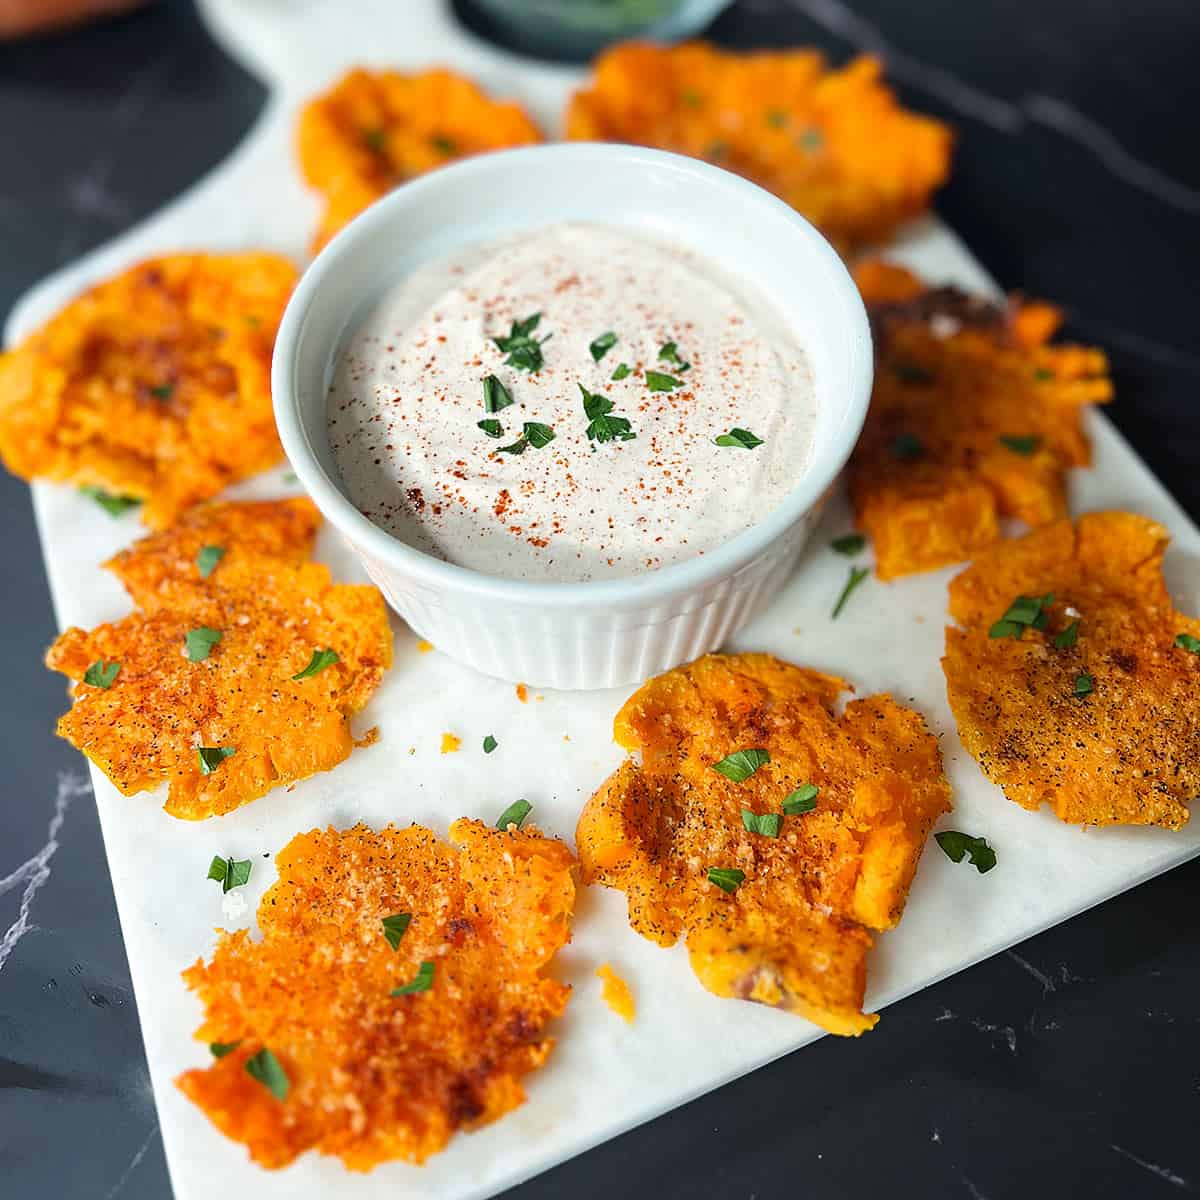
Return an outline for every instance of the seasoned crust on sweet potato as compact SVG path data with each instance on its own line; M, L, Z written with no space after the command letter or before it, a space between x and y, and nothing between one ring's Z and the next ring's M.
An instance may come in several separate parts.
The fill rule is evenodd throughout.
M365 1171L390 1159L419 1163L443 1148L455 1132L486 1126L525 1101L520 1078L543 1064L553 1045L546 1026L564 1010L571 989L544 974L556 951L567 942L575 892L573 856L565 845L532 829L499 831L463 818L450 827L450 846L422 826L315 830L295 837L276 857L279 879L264 896L257 913L263 939L255 943L245 931L223 933L211 961L195 963L183 976L205 1005L198 1040L237 1047L208 1066L184 1072L176 1083L227 1136L246 1145L255 1162L280 1168L308 1149L339 1157L348 1168ZM247 1073L246 1061L266 1048L274 1055L288 1079L283 1101ZM406 913L412 918L394 950L383 933L382 918ZM416 979L423 963L433 963L432 984L425 992L396 996L390 993Z
M68 628L49 650L46 664L72 678L73 707L59 720L58 732L101 768L124 795L170 783L165 809L174 816L192 820L226 813L276 788L338 765L355 747L349 719L364 707L391 661L391 633L382 597L373 586L333 584L327 567L308 560L319 517L309 500L214 504L191 511L176 528L147 536L109 562L139 608L129 616L90 631ZM185 652L189 630L214 630L220 635L204 660L192 661ZM108 687L90 685L84 675L95 662L120 664ZM334 650L338 660L303 679L294 679L320 650ZM218 547L224 552L206 579L197 564L203 547ZM202 771L199 747L234 751Z
M270 362L278 324L296 278L296 268L282 257L261 253L179 254L144 261L82 294L0 359L0 454L9 470L25 479L43 478L97 487L144 501L144 521L164 528L188 505L214 496L229 484L270 467L282 458L273 418L269 382Z
M324 195L326 207L313 243L314 253L358 213L403 181L455 160L478 153L541 141L540 132L518 103L491 100L473 81L443 68L408 75L392 70L355 69L347 73L328 91L310 101L301 112L297 134L297 153L306 181Z
M1168 539L1161 525L1133 513L1105 512L1054 523L984 551L950 586L950 611L958 626L947 628L944 664L949 699L963 744L1010 799L1033 811L1047 803L1063 821L1085 825L1142 824L1178 829L1188 821L1188 802L1200 792L1200 656L1175 643L1179 634L1200 637L1200 621L1175 612L1160 570ZM994 628L1018 596L1046 599L1044 627L1005 631Z
M883 695L852 701L839 718L834 711L845 682L759 654L707 657L653 679L635 693L616 716L615 738L642 758L623 763L584 807L575 836L585 879L625 891L632 927L665 947L685 936L693 968L705 987L719 995L750 999L798 1012L831 1032L853 1036L875 1025L876 1016L862 1013L871 930L887 930L897 924L930 827L950 805L937 742L920 716ZM778 815L785 797L807 783L820 788L813 812L783 817L778 838L746 831L741 810ZM743 749L767 749L771 760L742 782L732 782L712 765ZM707 880L709 868L740 869L746 879L729 895Z
M1081 421L1084 408L1112 398L1104 353L1084 347L1047 345L1061 317L1050 305L1013 300L1000 306L951 288L928 288L906 269L870 260L855 269L856 280L871 311L876 335L876 374L869 415L849 468L849 488L857 524L873 540L878 576L888 579L961 561L1001 538L1001 518L1013 517L1035 527L1066 515L1065 471L1090 462L1090 446Z
M631 42L609 49L596 60L592 81L572 98L566 114L567 137L579 140L621 141L654 146L708 160L755 181L785 200L820 228L842 251L887 238L900 223L921 213L948 173L952 134L943 123L903 110L881 78L881 63L870 57L857 58L842 69L830 69L819 51L803 50L740 53L697 42L674 47Z

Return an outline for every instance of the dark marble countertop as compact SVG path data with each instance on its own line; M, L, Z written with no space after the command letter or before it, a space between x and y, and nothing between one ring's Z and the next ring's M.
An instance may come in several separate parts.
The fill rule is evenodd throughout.
M890 1008L877 1032L855 1042L826 1039L568 1163L511 1193L525 1200L633 1195L852 1200L890 1195L985 1200L1054 1196L1120 1200L1200 1192L1200 1145L1193 1128L1200 1095L1200 946L1192 906L1200 880L1197 861ZM952 120L961 132L955 174L936 207L1004 286L1059 300L1070 311L1068 333L1109 349L1118 391L1112 418L1188 511L1200 517L1200 445L1194 431L1200 375L1195 272L1200 265L1199 6L1192 0L1143 0L1142 4L933 0L740 0L714 25L713 36L731 45L819 44L839 60L856 48L881 51L906 102ZM61 681L40 666L54 626L26 487L0 474L4 559L0 656L5 668L6 768L0 817L0 1193L15 1200L147 1200L170 1192L97 818L77 755L51 733L64 701ZM262 106L263 90L213 47L188 4L174 2L79 32L0 49L0 315L35 280L155 209L228 153Z

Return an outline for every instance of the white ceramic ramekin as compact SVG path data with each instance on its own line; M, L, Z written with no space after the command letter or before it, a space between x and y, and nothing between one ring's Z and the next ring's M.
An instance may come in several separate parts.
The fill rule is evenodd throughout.
M283 317L276 345L272 378L276 419L285 451L301 483L323 513L359 553L371 578L414 631L457 660L493 676L543 687L590 689L634 683L720 646L773 596L789 574L834 480L848 458L865 418L873 376L869 323L858 293L839 257L811 225L780 200L741 178L696 160L643 148L567 143L487 154L435 171L388 194L339 233L304 274ZM633 578L551 585L491 577L428 556L395 539L360 514L344 493L326 436L326 392L336 357L373 302L416 265L474 243L566 221L587 221L629 228L691 247L756 292L786 320L812 359L819 412L810 464L785 502L750 529L703 556Z

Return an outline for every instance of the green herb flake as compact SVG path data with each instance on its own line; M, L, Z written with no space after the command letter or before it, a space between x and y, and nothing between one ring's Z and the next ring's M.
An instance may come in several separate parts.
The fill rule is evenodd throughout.
M397 949L412 920L412 914L405 912L380 918L384 936L393 951Z
M746 780L764 765L770 762L770 754L764 749L745 749L734 752L712 765L712 769L734 782L740 783Z
M830 544L833 551L846 556L855 556L865 548L866 542L864 535L853 533L834 539Z
M1094 677L1090 674L1086 672L1081 672L1075 677L1073 688L1073 695L1078 698L1083 698L1091 694L1094 689Z
M770 838L778 838L782 822L782 815L778 813L771 813L757 814L750 810L743 808L741 812L742 823L745 830L749 832Z
M241 1039L233 1042L213 1042L209 1043L210 1052L215 1059L221 1059L236 1050L241 1044Z
M1037 435L1001 435L998 439L1001 444L1014 453L1028 458L1040 447L1042 439Z
M210 627L201 626L187 632L185 638L186 657L192 662L200 662L206 660L217 643L221 641L223 635L221 631Z
M766 113L765 118L767 125L772 128L779 129L784 127L788 124L789 118L787 111L777 109L771 109Z
M555 433L552 427L538 422L526 422L523 427L523 435L530 445L537 449L543 448L555 439Z
M815 809L819 790L816 785L809 783L801 786L789 794L782 802L782 811L785 816L802 815Z
M206 579L210 576L226 553L226 547L215 545L206 545L201 548L196 557L196 565L201 578Z
M523 436L512 443L503 447L496 448L498 453L510 453L516 455L522 454L528 447L528 440Z
M532 809L532 805L526 799L519 799L505 809L496 822L496 828L501 831L506 830L512 825L519 829Z
M290 1082L284 1070L276 1057L268 1048L264 1048L246 1060L245 1069L250 1076L263 1085L280 1101L286 1100L290 1087Z
M624 417L610 415L614 404L601 394L588 391L582 384L578 384L583 400L585 414L590 422L586 431L588 439L601 443L616 440L630 440L638 435L632 430L629 420Z
M1033 376L1035 380L1043 382L1051 380L1055 378L1054 372L1044 367L1034 369Z
M431 144L433 148L446 155L452 155L458 152L458 148L457 144L453 139L443 136L435 136L431 138Z
M631 374L631 369L627 363L621 362L615 369L610 377L612 381L619 381Z
M911 461L920 457L924 452L924 445L914 434L903 432L896 436L892 443L891 449L894 457L902 461Z
M173 383L163 385L154 386L149 389L152 396L161 401L165 401L171 398L175 390L176 385Z
M1000 620L993 624L989 630L989 638L994 639L1008 637L1019 639L1026 628L1042 630L1046 627L1049 617L1049 607L1055 599L1053 592L1039 597L1020 595L1014 600Z
M831 619L837 619L853 592L869 574L867 568L852 567L847 580L831 612Z
M948 830L935 834L935 839L942 850L953 862L960 863L966 855L981 875L996 866L996 854L983 837L975 837L956 830Z
M703 157L710 159L716 162L720 162L726 157L728 150L728 143L721 140L715 140L707 145L703 152Z
M820 130L813 128L808 128L800 136L798 140L800 147L805 150L811 152L821 149L824 145L824 136Z
M91 499L101 507L112 517L119 517L131 509L141 505L143 500L131 496L115 494L95 485L84 485L79 488L81 493Z
M737 447L749 450L763 444L763 439L759 438L749 430L738 428L733 428L726 434L720 435L714 439L715 445L723 447Z
M1176 648L1180 648L1193 654L1200 654L1200 639L1188 633L1180 633L1176 635L1173 643Z
M391 990L390 995L394 997L426 992L432 987L436 965L431 961L422 961L415 977L408 983L400 987Z
M252 867L252 860L236 860L219 856L213 856L206 878L222 882L222 892L227 893L237 887L244 886L249 880Z
M690 369L691 364L683 360L678 353L677 344L673 341L669 341L660 347L658 354L658 359L673 364L680 373Z
M198 747L197 751L201 774L207 776L217 769L224 760L237 752L235 747Z
M494 418L486 418L481 420L477 423L477 427L484 432L489 437L497 439L503 436L503 429L500 421Z
M893 373L897 379L906 384L923 385L928 385L934 382L934 377L932 373L917 365L905 362L897 362L891 365Z
M330 648L314 649L309 662L305 668L291 677L293 681L299 681L314 676L340 660L338 654Z
M497 376L493 374L488 376L482 381L483 397L483 405L486 413L497 413L515 402L510 391Z
M485 754L491 754L497 749L498 745L497 739L493 735L489 734L484 737L482 744L482 749Z
M680 100L686 107L693 108L699 107L702 102L702 96L696 89L685 89L680 96Z
M539 312L521 320L515 320L511 323L510 332L507 336L493 338L494 343L500 351L507 354L506 364L530 372L540 369L544 363L541 347L548 338L544 338L539 341L533 338L532 334L542 320Z
M386 148L386 132L382 128L363 131L363 140L367 147L376 153L383 153Z
M734 868L714 868L708 868L707 875L708 881L727 893L732 894L745 879L745 874L742 870Z
M589 345L589 350L594 361L599 362L605 355L619 341L614 331L607 331L592 341Z
M121 668L121 664L116 661L105 662L102 658L91 664L86 670L83 676L83 682L91 686L107 690L115 680Z
M1076 644L1078 636L1079 620L1074 620L1067 627L1055 636L1053 644L1058 649L1068 649L1072 647Z
M652 370L646 370L645 377L647 386L651 392L670 392L682 386L682 381L674 376Z

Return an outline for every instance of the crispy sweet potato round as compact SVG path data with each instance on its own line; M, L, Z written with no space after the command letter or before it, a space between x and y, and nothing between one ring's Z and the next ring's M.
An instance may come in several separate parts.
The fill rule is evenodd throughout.
M1033 811L1048 803L1063 821L1087 825L1142 824L1179 829L1188 819L1187 803L1200 792L1200 655L1187 649L1188 639L1200 637L1200 621L1176 613L1162 579L1161 565L1168 539L1163 527L1134 513L1104 512L1055 523L987 550L950 585L950 613L959 626L947 628L944 666L950 703L965 747L1010 799ZM1042 614L1035 624L1000 624L1015 599L1027 596Z
M154 527L165 527L188 505L213 496L230 483L270 467L283 457L274 425L269 384L270 362L278 323L296 278L295 266L274 254L181 254L146 261L85 292L0 360L0 454L9 470L25 479L42 478L92 485L145 501L144 520Z
M702 158L752 179L784 199L815 224L843 251L888 237L898 224L925 211L933 192L947 178L952 137L946 125L901 109L881 79L881 65L872 58L858 58L840 70L830 70L820 52L810 51L732 53L701 42L672 47L627 42L599 56L590 85L572 98L565 119L569 139L621 141L654 146Z
M326 207L312 247L314 254L346 223L386 192L410 178L457 159L492 150L538 142L542 135L519 104L492 100L471 81L443 68L414 74L356 69L345 75L332 89L309 102L301 113L297 136L298 159L307 182L324 194Z
M1082 410L1112 398L1104 353L1083 347L1047 345L1061 318L1049 305L1015 300L1001 307L951 288L928 289L908 270L871 260L855 269L856 280L871 311L876 334L876 376L868 419L849 466L849 488L857 523L873 540L878 575L884 580L961 561L1001 537L1001 517L1015 517L1034 527L1066 515L1064 472L1090 462L1090 446L1082 424Z
M192 510L177 527L144 538L109 562L140 610L95 630L67 629L49 650L46 664L73 679L73 706L59 721L58 732L100 767L125 796L169 782L166 812L192 820L226 813L280 786L338 765L355 746L349 719L364 707L391 661L392 637L382 597L374 587L334 584L326 567L308 560L319 516L309 500L216 504ZM94 663L120 668L105 687L84 678ZM207 654L195 661L189 654L189 634L209 630ZM318 652L331 650L338 658L299 678ZM222 552L205 577L205 546Z
M852 701L838 718L834 708L845 682L759 654L706 657L651 680L632 696L615 718L615 740L642 758L625 762L586 804L575 836L585 879L625 891L634 930L665 947L685 935L693 968L705 987L719 995L745 998L791 1010L838 1034L856 1035L874 1026L877 1017L862 1013L871 930L886 930L897 923L932 823L951 806L937 742L920 716L883 695ZM780 815L785 798L808 783L819 789L813 811L782 817L777 837L747 830L743 814ZM766 750L771 760L739 783L714 770L714 764L741 750ZM728 894L708 879L710 868L742 872L745 879Z
M180 1075L178 1085L227 1136L245 1144L255 1162L281 1168L309 1148L340 1157L348 1168L364 1171L393 1158L419 1163L443 1148L455 1132L485 1126L524 1102L520 1077L542 1065L554 1044L545 1027L564 1010L571 989L543 974L555 953L568 939L575 894L573 857L567 847L529 827L501 832L465 818L450 827L451 848L423 826L316 830L296 836L275 858L280 880L265 894L257 912L263 941L253 942L246 931L223 933L210 963L198 962L183 974L206 1008L199 1040L237 1047L207 1066ZM286 1075L286 1097L282 1101L247 1072L247 1061L267 1049ZM412 920L392 949L381 921L408 913ZM396 996L392 991L419 979L423 964L433 964L429 989Z

